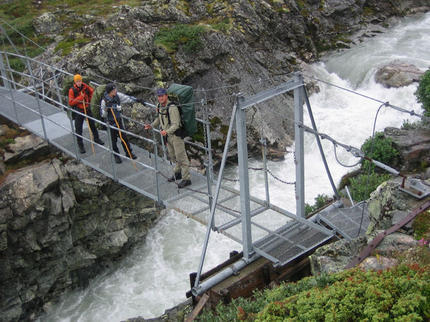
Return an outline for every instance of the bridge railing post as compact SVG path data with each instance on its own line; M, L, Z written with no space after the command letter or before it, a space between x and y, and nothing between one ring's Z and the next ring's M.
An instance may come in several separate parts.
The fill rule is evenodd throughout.
M117 180L117 170L115 165L114 156L113 145L111 132L112 130L108 120L106 120L107 134L109 146L110 158L111 165L113 173L113 178L116 182Z
M28 59L26 59L26 64L29 71L30 75L33 85L35 98L39 114L40 115L42 128L45 140L49 141L46 130L45 122L41 106L39 97L39 93L37 91L37 86L35 77L30 63Z
M297 73L294 77L295 81L303 85L298 87L294 89L294 105L295 125L294 123L295 131L295 153L296 175L296 185L295 189L296 197L296 212L297 216L301 217L305 217L305 206L304 199L305 195L304 188L304 129L298 125L303 123L303 103L304 105L303 89L304 84L302 75Z
M157 202L160 206L161 203L161 200L159 184L159 180L158 161L158 146L156 140L155 132L153 130L152 132L154 151L154 160L155 176L156 184L157 198Z
M261 140L260 141L263 147L263 159L264 175L265 187L266 199L266 203L268 207L270 204L270 195L268 179L268 175L267 158L267 143L265 138L261 138Z
M240 104L243 99L242 95L237 97L236 124L238 158L238 162L240 186L240 201L241 207L242 229L242 237L243 253L244 259L248 262L253 252L251 228L250 199L249 183L248 164L248 155L246 129L246 110L242 109Z
M9 79L8 79L6 70L3 57L3 53L1 53L0 56L0 70L2 78L2 81L5 88L9 90L11 87Z
M15 96L13 91L13 87L15 87L14 81L7 78L7 74L6 68L4 64L3 57L3 55L0 55L0 61L4 70L4 76L2 71L2 77L6 77L5 78L5 83L8 84L8 87L14 111L16 123L20 125L21 125L21 123L18 116L17 105L16 107ZM8 58L7 53L4 53L6 59L7 69L8 69L10 74L12 75L11 69L10 67ZM12 87L11 85L12 82Z
M208 195L209 201L208 199L210 209L212 208L213 200L213 193L212 189L213 177L213 160L211 144L211 140L210 123L208 122L204 125L206 126L207 146L206 146L208 154L208 161L206 165L206 173L208 189ZM214 228L215 224L215 217L212 223L212 228Z

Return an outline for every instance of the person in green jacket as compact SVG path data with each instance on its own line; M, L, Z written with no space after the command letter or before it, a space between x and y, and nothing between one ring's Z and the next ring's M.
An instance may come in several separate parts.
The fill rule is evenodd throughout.
M182 179L178 185L179 188L183 188L191 184L191 180L189 168L189 160L185 148L185 143L182 134L183 130L182 126L180 113L178 107L169 101L166 88L161 88L157 90L158 104L157 108L158 116L152 124L146 124L145 129L161 126L161 130L160 132L162 136L167 138L167 147L170 160L175 163L174 175L167 180L171 182Z

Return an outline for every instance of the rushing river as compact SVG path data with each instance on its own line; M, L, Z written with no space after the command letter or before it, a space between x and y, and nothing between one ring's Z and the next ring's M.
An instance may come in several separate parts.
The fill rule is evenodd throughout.
M167 309L185 300L185 293L189 288L188 274L197 269L205 233L205 227L172 211L150 231L145 244L135 249L114 272L99 277L93 280L87 289L68 293L41 321L118 321L137 316L148 318L160 315ZM417 84L397 89L387 89L374 82L374 74L379 66L397 59L413 64L424 71L430 67L430 13L405 19L393 29L351 49L329 57L325 61L312 66L313 73L319 78L404 108L422 112L414 96ZM322 83L317 83L321 90L318 94L313 94L310 99L318 129L343 143L359 147L371 134L374 119L379 103L343 91ZM306 201L311 204L319 193L332 194L313 135L307 134L305 138L305 161ZM212 267L227 259L230 250L241 250L239 245L219 234L212 234L204 268ZM293 187L271 179L271 202L293 211L295 206ZM380 130L388 126L400 127L405 120L413 121L417 119L385 107L381 109L375 129ZM293 155L289 153L283 162L269 162L269 168L276 176L288 181L294 181ZM333 178L338 183L342 175L351 170L341 166L335 161L332 144L322 141ZM264 195L264 186L261 173L251 173L251 193L258 196ZM344 163L355 164L356 158L339 148L339 157ZM228 169L228 176L236 176L236 169ZM260 162L251 160L249 166L260 166Z

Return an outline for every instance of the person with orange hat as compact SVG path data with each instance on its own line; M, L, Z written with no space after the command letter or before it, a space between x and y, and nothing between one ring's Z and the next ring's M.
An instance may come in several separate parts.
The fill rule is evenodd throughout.
M89 107L92 95L93 95L94 89L82 81L82 75L77 74L73 78L74 82L73 86L69 90L68 96L69 98L69 105L81 113L81 114L75 113L74 117L75 125L75 131L77 135L77 141L80 153L86 153L83 143L82 135L83 127L83 123L86 118L88 124L94 140L97 144L104 145L104 142L100 140L98 131L95 125L93 120L84 116L83 114L87 115L92 117L91 109Z

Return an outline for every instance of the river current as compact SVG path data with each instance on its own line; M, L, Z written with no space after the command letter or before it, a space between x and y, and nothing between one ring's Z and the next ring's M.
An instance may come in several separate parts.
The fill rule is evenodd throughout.
M185 300L185 293L189 288L188 274L197 270L206 229L200 224L172 211L159 222L149 233L145 243L137 247L124 259L116 270L98 277L85 289L66 294L40 321L118 321L139 316L149 318L161 315L165 310ZM414 94L417 84L397 89L388 89L374 82L374 76L378 67L395 60L411 63L424 71L430 67L430 13L407 18L388 31L340 53L331 55L322 62L312 65L313 74L318 78L416 112L422 112ZM321 92L311 95L310 100L319 131L327 134L339 141L359 148L365 139L371 136L375 113L381 104L322 83L318 83ZM311 205L318 194L332 194L330 186L313 135L305 134L305 189L306 201ZM212 233L203 270L213 267L227 259L230 251L241 250L241 246L220 234ZM272 179L270 183L271 202L291 211L295 210L294 188ZM413 122L418 118L384 107L379 114L376 125L376 131L389 126L399 127L406 121ZM283 162L269 162L268 168L283 181L294 181L293 153L288 153ZM336 162L333 151L333 145L325 140L323 144L331 172L336 183L351 169L343 167ZM261 173L250 172L251 194L258 196L264 195L264 184ZM339 148L339 159L345 164L353 164L357 160L349 153ZM225 176L232 177L237 176L235 168L228 168ZM261 166L260 161L250 160L250 167ZM305 114L305 123L310 123Z

